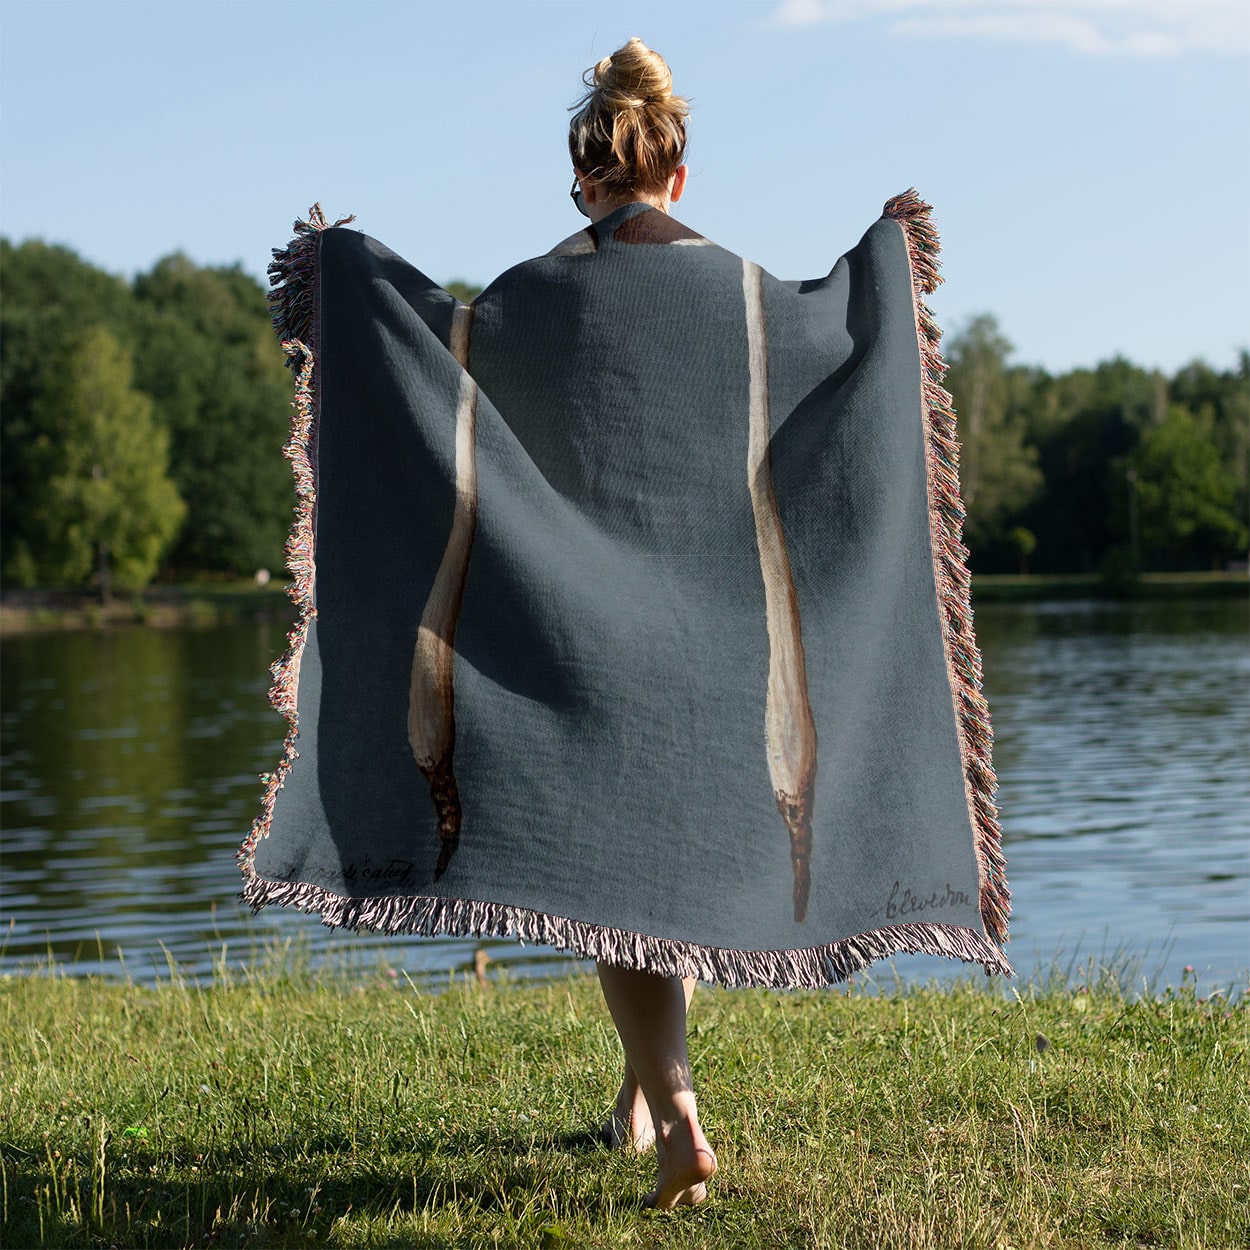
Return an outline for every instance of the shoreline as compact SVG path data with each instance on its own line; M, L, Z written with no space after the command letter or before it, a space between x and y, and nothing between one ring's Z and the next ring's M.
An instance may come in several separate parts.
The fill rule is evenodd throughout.
M274 580L263 587L250 580L233 582L195 582L152 586L140 594L116 596L106 607L91 592L69 589L0 589L0 636L136 626L163 628L206 627L223 624L279 619L293 623L297 611L287 596L285 582ZM985 574L973 576L972 597L974 607L984 603L1087 599L1106 600L1148 600L1194 598L1243 598L1250 595L1250 577L1245 572L1149 573L1130 581L1111 582L1096 574L1051 575Z
M1189 598L1236 598L1250 596L1250 575L1245 571L1210 571L1204 572L1146 573L1134 579L1110 580L1098 574L988 574L972 575L972 603L1086 599L1107 600L1155 600Z
M286 594L287 582L275 579L263 586L250 579L233 582L178 583L152 586L137 594L117 594L107 606L92 592L70 589L28 589L6 588L0 590L0 637L24 634L140 626L160 628L206 627L250 620L295 620L296 610Z

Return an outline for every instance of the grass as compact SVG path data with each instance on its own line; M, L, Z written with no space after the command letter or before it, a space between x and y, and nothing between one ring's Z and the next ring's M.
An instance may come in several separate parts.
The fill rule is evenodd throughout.
M1031 601L1064 599L1134 599L1145 600L1168 599L1243 598L1250 592L1250 580L1245 572L1219 571L1198 571L1179 573L1147 573L1119 580L1105 578L1099 574L976 574L972 579L973 602Z
M704 1122L722 1165L704 1207L662 1214L639 1210L655 1162L608 1152L589 1135L607 1111L619 1079L620 1053L595 980L584 977L528 984L454 982L438 993L391 974L325 974L282 960L219 972L207 986L189 985L174 972L155 988L50 974L0 980L0 1153L5 1246L676 1247L1238 1247L1250 1238L1250 1080L1247 996L1198 998L1191 979L1150 997L1130 999L1115 978L1023 988L1010 997L993 985L791 993L699 989L690 1012L690 1045Z
M119 594L106 610L88 591L5 589L0 604L0 635L136 625L159 627L206 626L271 615L293 620L295 610L284 595L285 583L276 579L261 587L251 579L206 579L179 584L158 584L139 594ZM1198 572L1169 574L1145 574L1134 580L1110 583L1099 575L1021 575L979 574L974 577L973 596L975 602L1028 601L1069 598L1184 598L1245 597L1250 588L1246 573Z
M0 602L0 635L73 629L96 629L137 624L156 627L200 627L270 616L293 619L294 610L285 593L285 583L275 579L262 586L250 578L205 580L176 584L157 584L140 593L118 593L107 607L87 591L61 588L41 590L6 589Z

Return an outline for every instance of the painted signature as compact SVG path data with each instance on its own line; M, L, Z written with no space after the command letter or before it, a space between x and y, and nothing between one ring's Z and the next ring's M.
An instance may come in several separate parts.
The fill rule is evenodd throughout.
M953 890L949 883L946 883L945 892L934 891L927 896L917 896L909 889L902 889L900 881L895 880L885 908L887 918L891 919L913 915L950 906L970 906L970 899L964 891ZM903 897L898 898L901 888Z

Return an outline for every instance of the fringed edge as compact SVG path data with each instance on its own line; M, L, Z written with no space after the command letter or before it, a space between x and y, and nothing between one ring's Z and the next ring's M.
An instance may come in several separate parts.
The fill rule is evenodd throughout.
M1007 942L1010 903L995 795L997 781L992 765L992 729L987 705L982 693L982 663L974 635L968 551L961 540L965 511L960 494L957 426L952 397L941 385L946 369L940 350L940 330L923 298L939 286L939 235L931 220L932 209L912 188L887 202L882 213L900 224L906 240L921 361L924 417L927 436L926 460L931 536L947 666L952 688L967 795L980 873L980 911L988 934L999 943Z
M320 234L330 226L318 202L310 208L308 219L298 219L293 223L294 237L286 247L272 249L273 258L267 270L271 286L267 299L275 332L284 349L288 342L299 341L309 345L315 353L318 337L317 282ZM333 227L345 225L355 220L354 214L332 222ZM287 367L298 368L297 360L289 358Z
M285 249L273 249L274 259L268 269L272 287L268 299L274 326L290 367L296 371L290 435L282 453L292 464L296 496L295 515L285 546L286 565L292 577L286 592L298 609L296 622L288 633L286 652L270 666L269 702L288 722L282 755L274 772L260 775L264 788L260 811L236 856L245 877L245 891L256 879L253 863L257 842L268 835L276 797L299 754L295 746L298 735L297 691L300 661L314 615L316 482L314 448L318 410L314 374L319 345L319 327L317 282L320 234L329 225L318 203L309 210L309 219L294 222L295 237ZM351 215L332 223L336 226L355 220Z
M237 855L245 879L240 898L256 912L272 904L318 913L328 928L366 929L393 934L499 937L544 945L582 957L672 976L692 976L734 987L818 988L844 980L876 960L898 954L928 954L981 964L987 974L1014 975L1010 964L993 943L965 926L924 924L890 925L825 945L805 949L748 951L711 947L606 927L509 905L425 896L344 897L310 883L268 881L254 871L255 846L269 831L276 796L298 756L297 686L300 660L315 609L314 517L316 490L313 450L318 416L314 373L319 347L317 272L319 235L330 224L315 204L286 249L274 249L269 300L275 329L296 375L291 434L282 452L292 463L298 504L285 555L293 580L287 591L299 610L284 655L271 666L270 702L289 722L282 756L275 772L263 774L262 809ZM939 385L944 369L937 346L940 334L920 296L937 286L937 236L926 216L930 210L912 191L889 202L885 211L905 228L915 290L929 436L929 472L934 538L951 674L966 673L959 685L960 732L982 867L981 908L988 932L1005 941L1008 903L989 762L990 723L980 691L980 658L972 638L965 550L958 541L964 512L958 496L957 449L950 397Z
M966 926L915 924L888 926L814 948L748 951L713 947L600 926L515 906L480 901L419 896L345 897L310 883L269 882L251 874L242 895L255 912L271 903L319 913L323 924L331 928L364 929L393 934L507 938L546 946L578 956L668 976L688 976L733 987L818 988L842 981L878 959L904 953L936 955L981 964L987 974L1014 975L1010 964L993 943Z

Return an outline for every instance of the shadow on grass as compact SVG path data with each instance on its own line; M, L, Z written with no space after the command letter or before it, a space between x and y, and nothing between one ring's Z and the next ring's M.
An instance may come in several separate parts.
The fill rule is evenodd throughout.
M585 1155L598 1154L607 1173L620 1157L603 1145L595 1131L564 1131L547 1135L469 1128L364 1147L339 1134L304 1137L287 1145L213 1150L189 1178L186 1164L169 1165L169 1158L143 1153L125 1165L112 1160L101 1196L92 1173L37 1160L25 1152L1 1150L11 1206L6 1245L87 1246L85 1245L199 1247L302 1246L327 1242L341 1219L368 1226L368 1245L440 1247L463 1244L462 1240L415 1230L423 1214L436 1218L452 1209L463 1219L495 1215L526 1244L542 1244L543 1229L558 1213L535 1205L535 1195L555 1190L568 1195L582 1217L595 1221L641 1205L641 1187L634 1202L622 1200L586 1176Z

